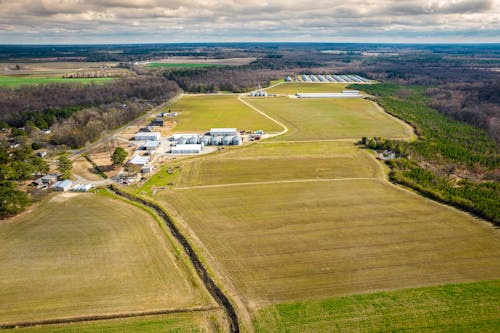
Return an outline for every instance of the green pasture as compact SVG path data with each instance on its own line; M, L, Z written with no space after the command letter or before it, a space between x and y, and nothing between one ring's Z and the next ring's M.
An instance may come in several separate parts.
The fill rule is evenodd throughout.
M115 78L77 78L71 79L52 77L34 77L28 76L24 77L12 76L0 76L0 87L4 87L15 88L22 86L29 85L37 85L53 83L75 83L88 84L92 82L97 83L104 83L109 82Z
M342 332L364 333L373 332L419 332L492 333L500 331L500 319L499 315L500 301L500 282L496 280L476 283L455 284L370 294L282 304L267 306L259 309L255 322L256 332L295 332L299 333Z
M236 95L186 95L172 105L167 108L174 112L179 111L179 115L176 119L177 123L173 130L177 132L185 132L189 131L200 132L207 132L213 127L227 127L236 128L239 130L256 130L261 129L267 132L276 132L282 129L274 122L241 103Z

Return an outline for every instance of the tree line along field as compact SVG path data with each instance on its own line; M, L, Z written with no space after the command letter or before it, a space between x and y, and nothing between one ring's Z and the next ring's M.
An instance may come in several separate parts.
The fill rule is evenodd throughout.
M256 332L328 332L332 331L347 332L448 332L479 333L498 332L500 325L500 320L498 316L498 305L500 301L500 280L483 282L458 284L378 293L308 301L267 306L260 310L255 321Z
M163 310L169 309L212 308L216 305L204 288L179 248L171 239L167 239L158 221L150 213L127 202L105 193L72 194L66 193L51 197L28 212L0 225L0 240L2 244L0 255L0 324L36 321L59 318L70 318L96 315Z
M26 77L4 76L0 76L0 87L16 88L21 86L28 85L36 85L54 83L69 83L67 84L75 83L79 83L88 84L92 82L102 84L113 80L115 78L77 78L71 79L51 77Z
M346 99L296 99L284 97L274 98L246 98L248 102L262 111L282 122L288 127L289 131L273 140L280 141L287 140L298 141L328 139L359 139L363 136L381 136L389 138L412 138L412 131L409 126L391 117L379 109L373 102L358 98Z
M303 83L289 82L285 82L265 90L270 94L294 94L298 92L301 93L315 93L340 92L346 88L347 84L337 83Z
M204 133L214 127L235 127L239 130L254 130L261 129L267 132L278 132L282 128L267 118L257 113L239 101L236 95L185 95L172 105L167 108L174 112L180 111L177 120L177 124L173 130L179 132L195 131Z

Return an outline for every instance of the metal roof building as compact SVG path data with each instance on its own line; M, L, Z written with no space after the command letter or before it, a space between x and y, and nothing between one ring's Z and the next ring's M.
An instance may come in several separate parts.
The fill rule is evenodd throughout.
M358 93L360 92L344 92L340 93L298 93L295 95L299 98L358 98L363 96Z
M185 137L186 139L190 137L198 137L198 134L194 133L189 133L185 134L174 134L172 137L173 141L176 141L182 137Z
M68 190L71 188L72 182L69 180L62 180L64 181L59 181L54 184L52 188L56 191L63 191L63 192Z
M236 128L211 128L210 133L211 136L237 136L238 134L238 132Z
M196 154L201 152L203 148L201 144L179 144L171 148L171 153L174 154Z
M133 156L129 161L130 164L139 165L143 165L141 166L148 164L150 160L150 157L148 156L143 156L135 155L137 156Z
M144 150L153 150L157 149L160 145L160 141L148 141L141 145L139 149Z
M161 134L158 132L139 132L135 134L135 140L146 140L146 141L150 140L155 141L159 141L161 137Z

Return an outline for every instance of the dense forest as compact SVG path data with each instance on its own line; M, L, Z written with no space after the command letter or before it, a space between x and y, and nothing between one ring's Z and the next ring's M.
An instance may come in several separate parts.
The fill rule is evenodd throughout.
M462 122L451 120L428 105L432 103L425 95L425 88L420 86L402 86L394 84L381 84L368 86L354 85L350 86L377 96L377 100L386 111L408 122L414 126L419 137L417 141L411 142L388 140L381 138L363 138L363 144L372 149L393 151L400 157L387 162L391 167L390 177L394 181L410 187L436 200L448 203L469 211L500 225L500 158L498 146L485 131Z
M24 127L27 132L32 132L32 129L46 129L52 126L52 144L63 144L73 148L79 147L98 138L103 132L120 126L132 120L145 112L148 108L171 98L179 91L177 84L162 77L140 76L141 77L119 79L107 84L53 84L34 86L24 86L17 89L0 88L0 120L10 126L17 127Z

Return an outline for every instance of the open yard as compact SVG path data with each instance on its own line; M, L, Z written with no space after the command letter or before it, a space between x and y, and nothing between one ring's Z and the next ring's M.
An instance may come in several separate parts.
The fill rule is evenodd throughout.
M260 310L255 324L257 332L298 332L302 333L313 332L330 332L334 331L343 332L433 332L492 333L500 331L500 319L498 313L500 305L500 281L493 281L440 286L344 297L268 306Z
M254 130L261 129L267 132L276 132L281 131L281 127L272 121L248 107L239 101L236 95L201 95L197 96L189 95L185 95L179 100L167 108L174 112L179 112L177 119L177 126L173 128L173 132L185 132L189 131L202 132L208 131L213 127L235 127L239 130Z
M155 218L144 210L106 193L90 193L84 194L64 193L51 196L41 204L13 219L0 223L0 312L0 323L20 322L59 318L172 309L187 309L195 307L213 307L215 303L202 286L184 255L165 234Z
M241 293L249 306L363 293L457 282L500 278L500 241L498 232L488 224L479 222L468 215L426 199L392 185L381 179L360 179L249 185L162 191L155 196L190 226Z
M182 171L178 181L179 187L252 182L265 182L304 179L360 177L381 177L383 172L380 166L366 152L359 149L349 142L334 143L330 142L323 142L317 143L306 142L294 144L283 143L257 144L223 153L185 161L182 165Z
M287 133L272 140L292 140L296 141L305 140L330 139L359 139L364 136L381 136L387 138L411 138L411 128L407 125L396 120L378 108L376 104L370 101L363 99L296 99L285 97L278 97L274 98L246 98L247 101L262 111L282 122L290 129Z
M286 82L271 88L265 90L271 94L294 94L298 92L301 93L317 93L336 92L340 92L346 88L347 84L339 83L304 83L290 82Z

